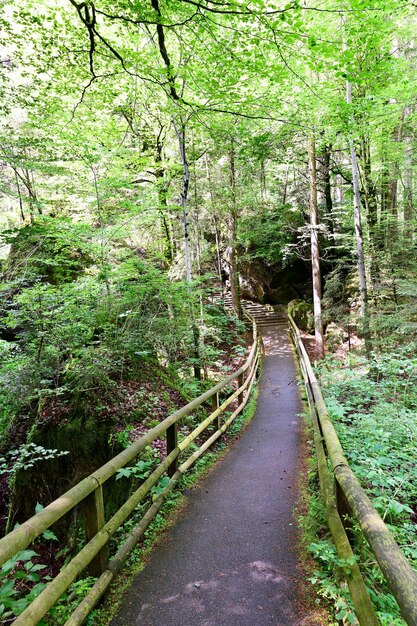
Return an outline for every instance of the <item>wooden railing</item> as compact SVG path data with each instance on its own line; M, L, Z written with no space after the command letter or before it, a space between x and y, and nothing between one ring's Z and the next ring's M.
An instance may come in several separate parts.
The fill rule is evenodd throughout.
M292 318L289 315L291 335L298 355L314 429L314 437L318 463L320 483L326 506L328 522L339 557L346 565L344 570L358 620L361 626L376 626L380 623L374 609L357 563L344 525L349 517L355 517L366 538L392 593L397 601L403 617L409 626L417 626L417 575L405 557L349 466L329 415L319 386L299 331ZM329 470L328 458L332 467L333 481Z
M162 505L167 494L176 484L184 473L227 429L247 404L256 376L261 354L261 340L254 320L245 314L252 324L254 341L245 365L191 402L168 417L123 451L10 533L0 540L0 566L19 551L25 548L47 529L75 507L81 503L84 516L86 544L77 554L13 622L15 626L36 626L76 578L88 567L90 574L98 576L97 581L67 621L65 626L81 625L99 600ZM166 457L111 518L105 522L103 495L103 485L121 469L138 456L144 448L165 434L168 449ZM168 473L170 480L158 497L151 504L139 523L109 562L107 546L109 540L164 474ZM188 436L178 441L177 430L180 420L191 413L198 407L211 399L213 411ZM214 422L216 430L204 443L179 465L179 457L202 432ZM219 393L237 379L237 389L220 404ZM222 424L221 416L236 398L239 405Z

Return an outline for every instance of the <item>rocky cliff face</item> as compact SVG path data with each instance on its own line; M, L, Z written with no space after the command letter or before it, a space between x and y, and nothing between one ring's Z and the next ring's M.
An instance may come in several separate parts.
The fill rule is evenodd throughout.
M269 267L265 265L260 261L242 262L240 269L240 286L242 296L264 303L265 302L273 304L288 304L291 300L298 299L302 299L311 297L311 272L309 266L301 260L296 260L289 266L284 268L280 265Z

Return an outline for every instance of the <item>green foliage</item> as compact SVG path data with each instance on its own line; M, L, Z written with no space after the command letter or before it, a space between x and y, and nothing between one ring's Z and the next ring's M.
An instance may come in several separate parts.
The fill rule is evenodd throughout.
M24 275L26 283L34 279L40 279L52 284L58 284L73 280L93 261L94 242L92 240L92 231L83 223L74 224L69 218L39 216L35 222L18 229L5 231L1 235L2 243L11 244L11 251L5 269L5 274L8 281Z
M31 468L38 462L61 457L67 455L68 451L60 451L56 449L47 449L33 443L29 443L23 445L18 448L7 451L4 456L0 456L0 475L5 474L11 476L20 470L27 470Z
M146 461L140 460L133 466L126 466L120 469L116 474L116 481L123 477L125 478L129 478L132 476L143 480L148 477L151 471L153 465L153 461Z
M34 563L32 559L38 556L36 552L32 550L24 550L17 553L14 557L7 561L1 566L2 580L0 583L0 618L2 621L21 614L32 601L45 588L45 582L41 582L41 571L47 568L46 564ZM26 593L27 587L26 583L22 586L22 581L27 581L31 587L30 593Z
M67 591L62 595L59 601L51 610L49 616L45 618L45 623L49 626L57 626L66 622L69 618L71 614L77 607L84 597L93 586L96 581L96 579L92 577L88 577L83 579L78 580L71 584ZM94 622L95 610L89 616L86 622L86 626L93 626Z
M256 217L249 211L243 216L239 223L239 230L238 241L243 248L242 260L250 261L254 259L260 259L268 266L287 264L295 257L293 252L289 252L289 247L287 251L287 245L295 243L297 228L301 227L303 223L302 216L290 206L276 207L262 206L257 208Z
M334 609L336 619L344 623L355 624L356 620L347 588L344 582L344 576L349 570L353 563L349 561L343 561L338 558L334 545L327 540L323 540L316 543L312 543L307 547L321 567L321 569L314 572L314 576L309 579L312 584L316 586L318 593L330 603Z
M125 249L120 264L107 270L105 281L99 276L81 276L77 280L57 286L37 282L32 285L19 287L16 293L11 293L10 283L3 288L3 294L10 294L0 314L0 323L17 337L15 342L4 347L2 390L9 403L3 410L5 422L13 414L10 405L15 406L15 411L31 402L40 414L49 399L61 397L75 408L86 409L92 399L102 398L115 387L122 376L132 376L149 358L172 364L191 355L188 302L190 297L183 284L168 282L163 271L149 263L136 258Z

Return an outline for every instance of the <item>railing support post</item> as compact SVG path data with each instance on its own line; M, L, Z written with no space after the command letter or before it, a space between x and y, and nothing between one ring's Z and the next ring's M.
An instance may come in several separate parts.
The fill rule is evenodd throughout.
M335 484L336 500L337 508L339 515L341 519L347 535L350 542L352 544L354 540L352 518L352 511L347 499L337 479L335 479Z
M219 394L217 391L212 397L212 412L214 412L218 409L220 404L219 401ZM214 423L216 430L219 430L221 426L221 421L220 414L218 414L213 423Z
M177 429L177 423L175 422L174 424L167 428L166 433L166 438L167 456L177 447L178 438ZM170 465L167 471L169 477L172 477L178 469L178 456Z
M101 484L97 489L84 499L82 506L82 510L84 521L85 536L88 543L101 529L105 523L104 509L103 492ZM98 577L102 574L106 567L108 562L108 548L106 545L93 559L88 566L88 572L90 576Z
M238 376L238 388L239 388L243 385L244 381L244 375L243 373ZM242 390L239 395L238 398L238 403L239 405L243 403L244 399L244 390Z

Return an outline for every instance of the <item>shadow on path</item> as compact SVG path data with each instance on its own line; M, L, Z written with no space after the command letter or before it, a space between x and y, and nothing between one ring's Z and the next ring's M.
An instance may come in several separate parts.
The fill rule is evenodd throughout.
M300 403L294 362L285 327L264 329L265 353L258 406L252 422L224 457L188 498L183 517L167 532L167 538L157 546L143 572L138 574L111 626L291 626L307 624L297 612L296 600L299 584L295 548L297 539L293 510L296 500L296 485L300 454Z

